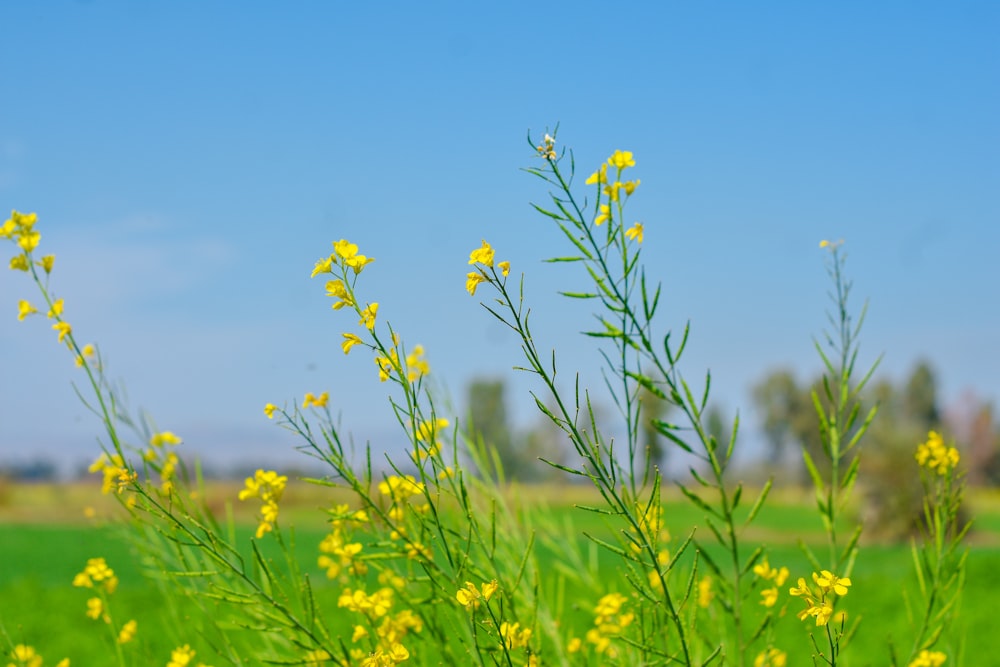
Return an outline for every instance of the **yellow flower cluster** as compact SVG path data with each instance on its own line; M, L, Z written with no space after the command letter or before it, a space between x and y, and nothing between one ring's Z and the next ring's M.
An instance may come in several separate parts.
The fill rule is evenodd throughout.
M697 603L700 608L708 608L715 596L713 589L713 580L711 576L706 575L698 582L698 592Z
M326 536L320 544L321 554L318 559L318 565L326 570L328 578L336 578L341 572L346 571L358 576L364 575L367 571L367 566L364 561L357 560L356 556L362 552L362 545L358 542L351 542L348 531L349 525L368 522L368 516L363 510L351 511L345 503L336 507L330 512L333 516L331 533Z
M336 264L341 267L352 269L355 274L359 274L367 264L371 263L374 259L358 253L358 246L345 240L345 238L333 243L334 253L317 261L310 277L314 277L321 273L332 273L333 265Z
M24 214L14 210L9 218L0 227L0 238L13 240L22 251L21 255L11 259L10 264L10 269L27 271L29 267L27 254L33 251L38 245L40 241L40 234L34 227L37 220L37 213ZM54 256L47 256L40 265L48 274L54 262Z
M100 472L103 474L102 493L107 494L115 491L120 494L132 483L136 481L138 477L137 473L128 468L122 456L118 454L109 455L103 452L89 467L88 471L92 473Z
M617 202L621 213L622 200L621 192L625 192L625 198L630 197L641 183L639 179L622 182L621 177L625 169L636 166L632 152L616 150L600 168L588 177L585 183L589 185L597 185L600 189L600 194L607 198L607 203L600 203L600 196L597 202L597 214L593 220L596 227L612 220L613 215L611 204ZM625 233L626 238L641 244L644 239L644 225L636 221ZM608 167L612 167L617 171L614 180L609 180Z
M947 657L944 653L937 651L922 650L918 656L914 660L909 663L908 667L940 667L946 662Z
M498 589L500 584L495 580L482 583L478 589L472 582L465 582L463 587L456 592L456 600L469 611L478 608L482 602L488 602Z
M599 654L604 654L611 659L617 657L618 651L616 647L612 645L612 639L622 634L625 628L631 624L635 617L633 613L623 613L622 610L627 600L625 596L619 593L610 593L600 599L594 609L595 618L593 627L585 634L586 642L594 646L594 651ZM574 653L581 651L584 645L580 638L574 637L567 643L567 652Z
M19 644L14 646L10 656L15 662L8 663L6 667L42 667L43 661L43 657L37 653L35 649L30 645ZM69 658L65 658L58 662L55 667L70 667L70 662Z
M436 455L440 450L441 446L438 436L439 432L447 428L450 424L449 420L445 418L438 418L428 421L423 421L417 426L416 433L416 440L424 447L418 450L418 458L424 458Z
M799 620L804 620L809 617L815 618L816 626L825 626L829 621L833 613L832 593L838 596L846 596L852 580L839 577L824 569L818 574L814 572L812 578L818 590L814 591L806 582L804 578L798 578L798 585L789 590L790 595L803 598L806 606L798 615Z
M521 628L519 622L511 623L504 621L500 626L501 641L508 650L527 647L532 635L532 628Z
M329 396L328 392L322 392L318 397L310 392L307 392L304 396L302 408L306 409L310 407L323 408L328 404ZM267 409L265 406L265 412Z
M402 643L409 632L421 632L423 628L423 620L412 611L405 609L394 614L390 613L394 602L394 589L384 586L370 595L363 590L345 589L338 598L338 607L363 614L366 618L366 625L355 625L352 637L353 643L374 639L373 650L366 652L359 648L350 649L351 664L358 664L371 667L388 667L404 661L410 657L410 653ZM379 581L384 583L396 578L387 570L380 574ZM402 586L404 582L395 582Z
M167 663L167 667L186 667L190 665L196 654L195 650L191 649L189 645L186 644L171 651L171 660ZM202 663L198 663L197 667L210 667Z
M769 563L766 557L753 567L753 572L760 578L773 584L772 586L761 591L761 599L760 604L766 607L772 607L776 604L779 594L779 587L783 586L789 575L789 571L787 567L782 567L779 569L772 568Z
M491 282L498 279L494 264L494 250L488 242L483 239L481 247L473 250L470 254L469 265L477 265L477 271L467 272L466 289L470 295L474 295L479 284L485 282ZM510 267L510 261L502 261L496 265L500 270L504 279L509 275ZM492 278L485 272L486 268L491 269Z
M258 539L272 530L277 519L279 509L278 504L287 482L287 476L280 476L274 471L265 471L258 468L254 477L250 477L245 480L245 488L239 492L239 500L245 500L251 498L260 498L262 502L260 521L256 533Z
M916 452L915 457L919 465L939 475L943 476L956 467L960 459L959 451L953 446L945 445L942 435L935 431L930 431L926 442L919 445Z
M113 594L117 588L118 580L113 571L107 564L104 558L90 558L83 571L77 574L73 581L73 586L80 587L93 588L98 585L109 594Z
M786 667L787 663L787 654L779 649L771 647L757 655L754 661L754 667Z

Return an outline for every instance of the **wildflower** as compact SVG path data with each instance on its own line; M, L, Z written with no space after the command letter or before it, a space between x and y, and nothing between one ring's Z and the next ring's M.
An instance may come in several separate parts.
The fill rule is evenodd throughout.
M87 343L81 350L81 354L76 357L75 364L78 367L82 367L86 359L92 358L96 352L95 347L91 344Z
M18 300L18 321L23 321L28 316L38 312L36 308L26 300Z
M480 605L480 601L488 601L498 588L498 584L495 579L490 582L484 582L478 590L472 582L465 582L464 587L459 589L456 594L456 600L468 610L474 609Z
M838 577L827 570L823 570L819 575L813 572L813 578L816 584L820 586L824 592L828 592L833 591L839 596L847 595L848 589L851 585L851 580L848 578L842 578Z
M239 500L244 500L255 497L260 498L262 502L259 525L255 536L260 539L264 534L271 531L277 520L279 508L278 504L287 483L287 477L278 475L275 471L265 471L259 468L253 477L245 478L245 488L239 492Z
M761 591L761 600L760 604L766 607L773 607L777 601L779 593L777 586L775 586Z
M500 268L503 276L506 277L509 275L510 267L510 261L504 261L500 262L496 265Z
M50 274L53 268L55 259L55 255L50 254L42 257L40 264L46 274Z
M479 284L483 282L488 282L488 278L479 272L469 272L467 275L466 289L470 295L474 295Z
M82 572L75 575L73 582L73 587L81 587L92 588L96 585L101 585L108 594L112 594L116 589L118 584L118 580L113 571L107 564L104 558L92 558L88 560Z
M599 206L599 213L594 220L594 224L598 226L602 225L605 221L611 220L611 215L610 206L603 204Z
M327 661L331 659L331 655L326 651L321 649L317 649L306 652L305 656L306 664L310 667L323 667Z
M277 410L277 406L271 403L266 403L264 407L264 412L268 419L272 419L275 411Z
M632 227L626 230L625 234L627 238L636 240L640 245L643 241L644 228L642 223L636 222Z
M20 644L15 646L11 654L14 660L18 661L21 666L28 667L41 667L42 663L42 657L38 655L34 648L27 645ZM13 664L7 667L15 667Z
M598 171L595 171L584 183L588 185L593 185L595 184L602 185L607 183L607 164L602 164Z
M388 380L393 370L397 369L399 365L398 355L395 349L391 349L389 357L381 356L377 356L374 361L379 368L379 378L381 382Z
M401 502L412 496L420 495L424 493L425 487L423 482L416 482L415 478L411 475L404 476L390 476L378 484L379 492L391 498L394 503Z
M28 258L23 254L12 257L9 263L9 268L13 270L29 271L29 267Z
M330 256L319 260L318 259L310 276L311 278L321 273L332 273L332 266L335 256L334 254Z
M168 431L164 431L153 435L150 439L150 445L154 447L159 447L165 445L176 445L181 444L182 440L172 432Z
M636 179L633 181L628 181L623 184L627 196L631 196L640 183L640 179Z
M706 575L698 582L698 595L697 602L700 608L708 608L710 605L715 595L712 589L712 578Z
M954 447L946 446L940 433L933 431L929 431L927 441L918 446L915 457L919 465L939 475L944 475L957 466L960 459L959 451Z
M18 241L18 245L26 252L30 252L36 248L40 240L40 233L33 230L26 230L21 232Z
M626 151L616 150L608 160L608 164L620 170L630 167L634 167L636 165L632 152Z
M572 637L567 644L567 652L571 653L575 653L580 651L582 647L582 640L577 637Z
M787 663L787 654L784 652L772 647L758 654L754 661L754 667L786 667Z
M359 274L367 264L371 263L374 259L361 254L357 254L352 257L345 259L345 264L354 270L355 274Z
M779 569L772 568L765 557L762 561L753 567L753 572L759 577L766 580L772 580L776 586L782 586L789 575L789 571L787 567L783 567Z
M468 264L481 264L492 267L494 263L494 251L488 242L482 239L482 246L474 250L470 253L470 258Z
M364 549L359 542L348 542L342 530L338 526L334 531L327 535L319 545L321 554L318 558L318 565L326 570L327 577L331 579L336 578L344 569L349 569L356 574L364 574L360 570L367 570L363 563L355 563L355 557Z
M336 255L345 260L354 257L358 251L358 245L351 243L344 239L342 239L333 243L333 244Z
M129 642L135 637L137 630L137 622L134 620L130 620L123 625L118 635L118 644L124 644Z
M424 358L424 348L419 344L414 347L412 352L406 356L407 377L409 382L414 382L431 371L429 365Z
M302 409L311 407L324 408L328 404L329 396L328 392L322 392L318 397L310 392L305 393Z
M914 660L909 663L908 667L941 667L948 658L944 653L937 651L922 650L918 656Z
M508 649L515 649L527 646L532 634L531 628L520 629L520 623L516 622L512 624L505 621L500 624L500 633L504 646Z
M369 304L362 312L360 320L359 319L359 324L363 325L370 331L374 331L376 316L379 304L377 302Z
M362 339L358 336L352 333L345 333L342 335L345 340L342 344L343 353L347 355L353 346L363 343Z
M186 644L171 651L171 659L167 666L168 667L187 667L197 653Z
M72 332L72 328L69 323L62 321L56 323L52 325L52 329L58 331L58 342L62 343L65 337Z
M619 201L619 191L623 188L623 184L616 180L615 182L604 186L603 191L605 195L609 197L610 201L615 202Z
M87 609L86 616L95 620L99 619L104 614L104 605L102 599L99 597L94 597L87 600Z
M354 301L349 293L343 280L337 279L326 282L325 288L328 296L341 300L331 306L333 309L338 310L346 305L350 306L354 305Z
M64 300L60 298L53 302L47 314L47 318L51 319L57 317L61 315L64 309Z

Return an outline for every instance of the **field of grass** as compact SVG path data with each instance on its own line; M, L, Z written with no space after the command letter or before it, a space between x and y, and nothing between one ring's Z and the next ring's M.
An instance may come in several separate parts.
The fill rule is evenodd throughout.
M142 559L128 543L121 528L106 519L114 514L114 505L92 485L30 486L9 488L0 511L0 621L14 642L36 645L51 665L64 656L72 657L74 665L107 664L110 641L99 624L83 616L88 592L70 585L89 557L104 556L122 581L114 597L116 618L137 618L141 640L128 649L143 657L135 663L164 664L171 648L186 643L207 647L212 635L199 636L203 629L198 601L183 598L180 604L169 605L157 580L144 576ZM850 665L884 665L887 635L908 648L908 619L902 592L916 588L909 545L865 544L853 575L854 584L845 606L852 618L862 619L850 653ZM986 665L981 656L1000 655L1000 638L995 634L994 591L1000 589L1000 503L995 495L977 494L970 502L978 526L968 558L968 581L960 621L966 637L964 665ZM768 544L771 564L788 566L795 578L811 571L796 544L798 539L817 544L822 536L808 496L780 495L761 515L748 541ZM284 517L296 524L297 561L314 576L321 605L336 606L336 591L316 565L317 546L326 532L318 508L331 505L329 490L292 484L283 507ZM571 521L583 549L590 550L584 532L606 537L610 530L601 517L571 507L574 502L587 502L587 490L532 489L530 493L511 492L546 505L549 513L559 521ZM809 665L805 627L795 619L796 605L777 626L777 642L789 651L789 665ZM667 502L666 520L676 543L701 521L699 513L683 500L671 497ZM237 484L218 484L209 489L210 503L225 514L227 498L236 498ZM160 631L166 614L179 614L191 635L183 637L164 636ZM626 590L615 560L597 553L603 579ZM237 507L238 542L248 547L252 533L250 509ZM84 508L92 508L96 518L84 517ZM580 616L585 619L591 610L581 607ZM277 559L277 549L264 550ZM541 559L551 559L542 548ZM709 542L707 530L701 537Z

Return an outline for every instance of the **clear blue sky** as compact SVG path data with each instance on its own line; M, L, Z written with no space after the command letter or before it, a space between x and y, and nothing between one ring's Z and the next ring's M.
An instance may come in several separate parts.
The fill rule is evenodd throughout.
M58 255L52 283L80 340L101 345L113 376L125 380L132 401L206 457L284 461L293 441L262 416L261 406L328 389L345 428L378 446L396 438L375 366L364 353L344 357L338 343L355 320L331 309L311 266L343 236L377 259L362 276L363 289L410 344L424 343L435 376L461 409L464 385L473 375L507 373L519 360L517 346L463 290L468 252L485 237L524 274L542 348L559 347L563 376L595 367L599 356L577 332L590 325L587 312L554 294L582 285L575 267L544 265L542 258L564 253L558 233L527 204L546 200L540 183L518 169L534 163L524 135L560 123L560 138L587 174L615 149L633 150L641 183L630 212L647 227L644 251L651 275L665 282L665 328L693 322L693 345L683 370L694 379L711 367L720 402L751 416L746 387L776 365L795 367L803 379L818 369L810 338L824 327L826 279L818 240L845 238L857 296L872 301L861 360L885 353L883 374L899 379L920 356L933 360L947 403L971 389L986 399L1000 400L1000 268L1000 5L991 2L701 3L492 3L4 2L0 8L0 208L38 212L43 251ZM100 424L79 405L69 383L79 374L42 319L16 322L16 300L34 295L23 274L3 271L0 285L0 460L57 454L64 462L93 458ZM521 424L534 420L524 377L511 379L513 409Z

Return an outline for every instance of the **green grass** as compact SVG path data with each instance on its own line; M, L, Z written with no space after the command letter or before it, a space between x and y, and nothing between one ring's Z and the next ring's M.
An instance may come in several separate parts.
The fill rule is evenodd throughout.
M144 576L142 563L118 527L57 523L0 524L0 620L14 643L30 643L46 656L46 665L69 655L75 665L107 664L111 661L107 629L83 614L90 591L71 587L72 579L90 557L104 556L122 581L112 600L117 623L132 618L139 620L139 641L125 648L134 653L133 664L164 664L173 647L189 642L209 664L213 664L212 631L203 624L198 602L182 597L172 605L155 582ZM861 621L844 666L887 665L886 643L891 636L905 654L911 642L904 593L912 595L916 586L909 545L865 545L852 575L854 585L842 604L852 620ZM982 665L977 656L1000 655L1000 640L995 633L995 590L1000 589L1000 549L992 529L1000 516L993 506L976 507L980 533L968 559L968 583L959 622L966 639L963 664L950 658L948 665ZM807 502L781 502L763 510L753 530L746 532L744 558L761 541L768 545L771 564L789 566L793 578L810 574L808 563L794 542L800 538L820 547L822 543L815 512ZM334 609L337 589L316 567L317 546L326 529L315 517L315 507L324 505L310 495L296 512L314 517L296 530L297 558L304 571L311 573L321 605ZM793 599L775 629L775 643L789 652L789 665L811 665L807 626L795 618L799 602ZM548 511L556 522L571 522L583 550L592 549L583 532L609 538L610 527L605 517L556 503ZM674 549L694 526L703 526L702 514L684 502L670 498L665 514ZM601 584L610 589L627 590L618 557L595 549L601 572ZM568 625L579 621L582 635L598 592L584 592L585 599L565 620ZM179 625L165 622L172 613L181 617L186 636L166 636L161 629ZM240 527L237 538L248 556L252 527ZM550 552L542 548L543 572L559 572ZM712 554L711 533L700 527L695 534ZM265 554L277 559L278 552L269 536L262 541ZM755 590L745 604L756 606L759 594ZM957 646L946 646L949 655L957 656ZM673 576L683 577L687 574L680 568Z

